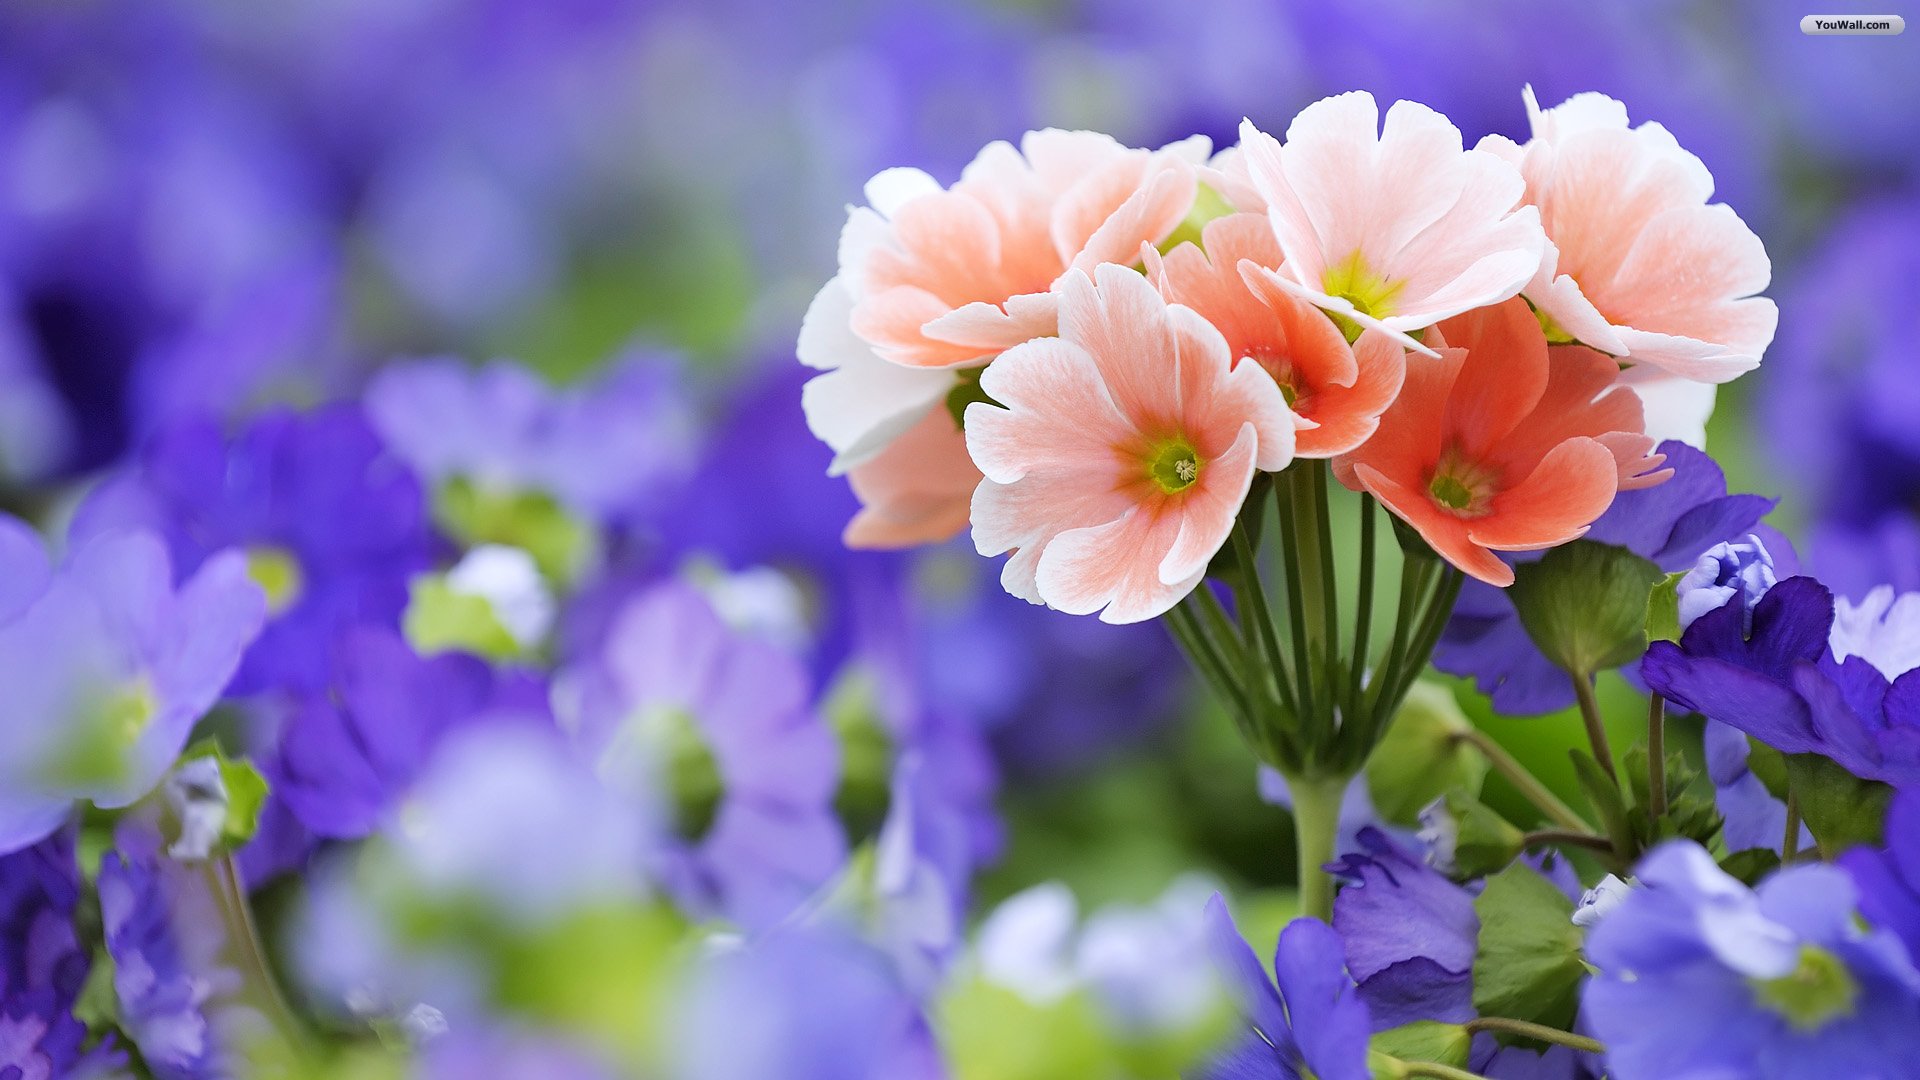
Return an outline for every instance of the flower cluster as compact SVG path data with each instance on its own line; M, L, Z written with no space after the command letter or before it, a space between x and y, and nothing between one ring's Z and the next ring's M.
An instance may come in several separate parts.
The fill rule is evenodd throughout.
M1657 123L1632 127L1620 102L1589 93L1542 111L1527 93L1533 136L1524 146L1493 136L1470 149L1448 119L1412 101L1381 111L1364 91L1324 99L1299 113L1281 141L1246 122L1239 145L1210 155L1204 139L1143 151L1088 132L1041 131L984 149L949 189L915 169L877 175L841 233L839 273L816 296L799 339L800 359L823 372L806 386L806 414L864 505L845 533L855 546L899 547L944 539L970 523L980 553L1009 555L1002 583L1017 597L1122 623L1160 616L1192 590L1229 537L1256 474L1282 472L1296 459L1330 459L1341 483L1378 499L1453 565L1494 586L1513 581L1497 552L1534 551L1581 537L1621 494L1665 479L1646 417L1689 383L1720 384L1756 366L1776 326L1767 256L1752 231L1713 195L1707 170Z
M1330 4L618 3L149 3L0 8L0 1080L473 1077L674 1080L1453 1080L1906 1075L1920 1018L1920 589L1908 310L1914 297L1913 80L1885 39L1813 55L1786 17L1703 65L1700 19L1651 40L1629 12L1495 0L1488 19ZM1757 370L1768 446L1707 422L1719 384ZM1825 237L1810 234L1839 192L1872 191ZM1775 475L1805 489L1769 524Z

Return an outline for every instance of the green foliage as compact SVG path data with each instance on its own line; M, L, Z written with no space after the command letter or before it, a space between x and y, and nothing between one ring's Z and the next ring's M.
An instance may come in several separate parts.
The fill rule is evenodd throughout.
M1646 614L1646 638L1649 643L1655 641L1678 641L1682 632L1679 624L1677 587L1684 574L1676 572L1668 575L1654 586L1648 598Z
M1768 848L1749 848L1729 855L1719 861L1719 868L1750 887L1756 886L1759 881L1781 866L1780 854Z
M1433 682L1417 681L1367 762L1364 773L1373 804L1384 819L1402 825L1414 825L1421 810L1450 790L1476 797L1490 768L1485 757L1456 736L1471 726L1449 689Z
M1639 656L1644 649L1650 591L1664 577L1656 565L1624 548L1581 540L1551 550L1540 560L1518 566L1509 595L1530 638L1551 661L1578 678L1621 666Z
M1369 1043L1370 1050L1406 1062L1428 1062L1464 1069L1468 1065L1471 1037L1463 1026L1433 1021L1418 1021L1374 1034Z
M894 756L893 740L880 713L878 682L871 670L861 663L844 666L827 693L821 708L840 745L841 777L834 807L854 844L878 834L889 809Z
M1180 1075L1201 1063L1237 1022L1225 1001L1179 1031L1148 1032L1116 1023L1084 992L1074 991L1048 1001L1035 1001L1015 991L980 978L970 978L953 988L939 1000L939 1024L956 1080L1056 1080L1065 1076L1083 1080L1157 1080Z
M245 758L233 759L228 757L216 742L208 738L193 745L180 757L182 762L210 758L216 761L227 800L226 815L222 825L220 849L228 852L236 850L252 839L258 829L259 819L269 792L269 784L261 773Z
M1838 764L1818 754L1797 754L1784 757L1788 781L1802 818L1828 859L1854 846L1882 844L1886 811L1894 789L1883 783L1858 778Z
M1573 1019L1578 985L1586 970L1581 957L1583 934L1571 921L1573 902L1554 885L1527 865L1516 861L1488 879L1474 906L1480 925L1474 968L1473 1004L1481 1014L1528 1020L1559 1028L1567 1028Z
M493 543L526 550L550 582L562 586L575 582L594 559L600 541L590 525L576 518L545 492L495 489L460 477L441 485L432 498L432 513L436 523L463 546Z
M1664 772L1668 797L1667 813L1658 820L1651 818L1647 743L1643 740L1629 750L1622 765L1634 802L1629 817L1637 853L1667 839L1684 838L1705 844L1718 831L1721 822L1710 780L1676 750L1665 755Z
M1629 813L1619 787L1592 756L1582 750L1570 750L1569 754L1574 766L1577 780L1605 833L1617 851L1632 851L1634 833Z
M495 661L519 659L524 651L497 617L491 604L485 597L457 591L440 575L422 575L412 581L409 603L403 619L403 630L408 643L424 657L446 652L466 652Z

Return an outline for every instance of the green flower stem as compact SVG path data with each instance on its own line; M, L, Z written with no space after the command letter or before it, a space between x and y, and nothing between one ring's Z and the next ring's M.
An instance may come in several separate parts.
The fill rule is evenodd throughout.
M1595 694L1593 675L1585 673L1570 673L1582 717L1594 756L1609 778L1618 784L1618 777L1608 738Z
M306 1043L306 1030L289 1005L266 959L264 947L233 857L225 855L200 862L199 867L204 882L221 915L229 957L239 965L243 994L261 1011L291 1051Z
M1649 812L1655 820L1665 816L1668 806L1668 795L1665 771L1665 721L1664 698L1659 693L1651 695L1648 718L1648 774Z
M1376 564L1376 502L1371 494L1363 492L1360 497L1360 568L1355 613L1355 629L1348 682L1347 709L1349 715L1358 719L1362 714L1365 674L1369 663L1370 637Z
M1613 846L1610 839L1593 833L1568 830L1537 830L1524 835L1522 842L1524 847L1531 848L1543 845L1569 845L1612 854Z
M1218 643L1209 636L1185 601L1166 612L1165 621L1176 641L1197 671L1240 723L1244 725L1254 718L1241 687L1239 672L1223 653Z
M1429 1062L1403 1062L1401 1076L1407 1078L1432 1078L1432 1080L1488 1080L1483 1075L1439 1063Z
M1315 689L1307 636L1307 620L1301 598L1305 589L1301 545L1301 528L1292 509L1293 499L1284 500L1276 499L1276 511L1281 533L1282 559L1287 589L1290 641L1294 664L1297 718L1310 746L1320 746ZM1289 475L1286 479L1289 495L1294 491L1293 478Z
M1292 687L1292 677L1287 667L1268 601L1260 582L1257 556L1245 523L1237 521L1231 534L1243 584L1236 593L1248 653L1265 655L1271 677L1287 710L1294 713L1296 707Z
M1605 1046L1599 1041L1570 1032L1527 1021L1501 1017L1487 1017L1483 1016L1469 1021L1464 1025L1467 1032L1473 1034L1484 1031L1515 1036L1568 1047L1585 1053L1605 1053Z
M1473 747L1524 797L1557 825L1571 832L1593 834L1593 827L1540 781L1503 747L1483 731L1476 728L1460 732L1452 737Z
M1301 914L1330 923L1333 909L1334 881L1324 867L1334 859L1341 805L1351 777L1319 776L1287 776L1293 807Z
M1796 793L1789 783L1786 801L1786 818L1781 860L1783 864L1791 862L1798 855L1799 841L1802 825L1802 818Z

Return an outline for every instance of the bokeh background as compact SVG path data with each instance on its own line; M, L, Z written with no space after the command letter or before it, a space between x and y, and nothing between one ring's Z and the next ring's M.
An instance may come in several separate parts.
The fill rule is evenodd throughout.
M1264 803L1229 726L1196 699L1162 631L1053 616L1006 597L965 542L917 554L845 553L837 537L854 504L802 422L793 341L805 302L831 272L843 210L877 169L914 164L949 182L982 144L1039 126L1095 127L1142 146L1203 132L1224 146L1243 115L1276 132L1309 100L1355 87L1432 104L1467 133L1524 137L1523 84L1549 105L1584 89L1621 97L1635 120L1658 120L1699 156L1772 253L1782 330L1762 369L1723 393L1708 442L1736 489L1784 496L1776 518L1824 577L1857 594L1881 581L1920 589L1920 39L1805 37L1785 0L1442 3L1242 0L657 0L10 0L0 7L0 505L53 526L88 486L180 427L210 417L237 429L267 411L351 400L383 364L425 356L510 360L591 397L608 370L652 372L684 420L559 467L647 476L650 490L602 584L567 613L572 625L592 624L597 594L689 566L776 573L806 600L800 638L823 688L876 641L904 650L920 702L989 733L1001 777L1005 848L981 885L987 900L1039 880L1064 877L1089 901L1149 896L1193 865L1245 886L1286 881L1285 814ZM1552 771L1572 720L1488 720L1495 734ZM373 524L347 513L331 526L351 534ZM1920 23L1911 4L1877 3Z

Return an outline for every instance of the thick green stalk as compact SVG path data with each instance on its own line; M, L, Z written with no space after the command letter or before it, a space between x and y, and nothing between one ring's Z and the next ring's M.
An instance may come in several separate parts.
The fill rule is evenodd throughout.
M1349 660L1348 714L1357 719L1363 717L1362 705L1371 644L1370 637L1376 564L1376 502L1370 493L1362 493L1360 497L1360 561L1359 580L1356 600L1354 644Z
M1292 800L1298 868L1300 910L1303 915L1331 922L1335 882L1324 867L1335 858L1340 809L1350 777L1313 776L1287 776L1287 782Z

